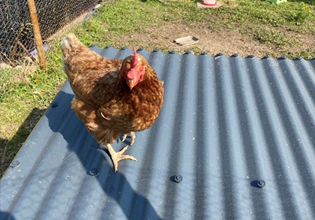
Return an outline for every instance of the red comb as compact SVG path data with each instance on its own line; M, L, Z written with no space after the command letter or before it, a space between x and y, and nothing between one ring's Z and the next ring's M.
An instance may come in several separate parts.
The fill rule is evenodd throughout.
M134 52L134 56L132 60L132 66L136 66L138 62L137 53L136 54L136 49L134 46L133 50Z

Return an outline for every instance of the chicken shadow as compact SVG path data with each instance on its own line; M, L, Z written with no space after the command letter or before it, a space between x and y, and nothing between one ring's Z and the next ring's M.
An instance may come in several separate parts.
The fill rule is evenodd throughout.
M102 171L107 172L105 175L95 175L103 191L108 196L115 200L125 215L127 219L144 219L148 216L152 219L161 219L150 202L147 198L135 192L125 175L119 172L115 173L107 161L102 163ZM81 149L87 146L74 144L75 140L73 140L74 132L70 128L68 129L59 113L62 112L66 112L67 117L71 117L71 123L78 125L84 126L75 115L75 113L71 110L70 105L73 98L73 95L60 90L51 108L58 108L59 114L58 112L50 111L52 109L47 110L46 116L48 119L49 126L52 131L60 133L67 142L69 150L75 153L78 157L85 170L87 175L94 175L91 172L94 168L90 161L86 159L86 151ZM104 161L105 159L104 155L105 151L101 150L97 143L92 136L93 140L93 147L89 150L100 151L104 151L101 153L97 153L96 155L95 161L100 160ZM122 197L121 191L117 189L120 186L124 186L124 194L129 196L136 203L125 202L131 200L127 199L121 199ZM103 176L107 179L104 180Z

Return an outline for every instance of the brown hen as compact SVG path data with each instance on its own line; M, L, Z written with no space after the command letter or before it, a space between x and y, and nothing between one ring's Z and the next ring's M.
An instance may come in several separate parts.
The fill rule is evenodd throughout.
M134 144L135 136L134 132L144 130L150 127L157 119L162 107L164 93L163 82L159 80L155 72L144 57L139 54L134 50L134 54L127 57L123 60L117 59L107 59L83 45L73 34L69 34L63 40L62 46L64 70L68 77L72 89L75 95L72 102L72 108L80 120L82 120L88 130L95 138L101 146L106 146L113 162L114 170L118 171L118 161L126 159L137 161L133 156L123 155L129 146L124 147L121 151L115 152L110 143L114 142L118 138L120 134L123 134L125 139L127 134L131 134L131 141L130 145Z

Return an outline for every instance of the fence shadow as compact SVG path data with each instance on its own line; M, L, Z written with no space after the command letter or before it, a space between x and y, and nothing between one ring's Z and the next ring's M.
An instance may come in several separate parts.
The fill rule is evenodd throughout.
M9 166L11 162L20 149L27 138L30 134L37 123L44 114L46 110L47 109L42 109L34 108L28 116L21 125L16 133L11 140L0 138L0 163L1 161L0 168L0 178L4 173Z

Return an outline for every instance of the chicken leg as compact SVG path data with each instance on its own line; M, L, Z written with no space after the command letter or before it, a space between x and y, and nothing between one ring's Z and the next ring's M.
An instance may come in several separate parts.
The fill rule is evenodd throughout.
M136 137L135 132L131 132L129 133L131 138L130 143L130 145L133 145L135 141ZM124 134L122 138L123 143L126 139L127 137L127 134Z
M128 149L128 145L124 147L124 148L117 152L116 153L111 145L112 144L107 144L107 148L109 152L110 156L112 160L115 172L117 172L118 168L118 163L119 161L128 159L131 160L136 161L138 160L134 157L130 155L124 155L124 152Z

